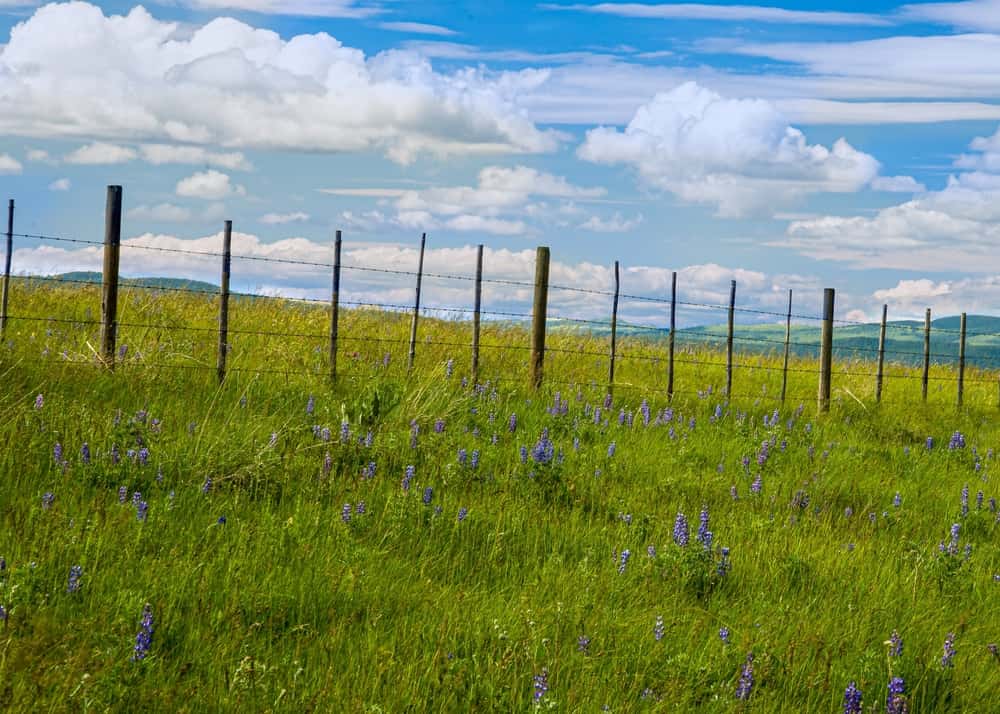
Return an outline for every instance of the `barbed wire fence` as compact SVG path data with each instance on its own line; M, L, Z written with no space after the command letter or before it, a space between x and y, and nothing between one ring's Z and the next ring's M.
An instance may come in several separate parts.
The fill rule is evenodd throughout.
M580 382L564 381L546 374L546 355L606 359L607 379L593 384L611 394L617 389L663 392L669 400L676 394L703 395L701 390L677 389L675 369L678 365L724 370L724 396L760 399L762 395L733 392L735 370L759 370L780 376L780 392L770 397L778 401L816 397L819 411L829 410L833 377L872 379L875 403L883 401L886 359L923 368L917 373L896 370L891 379L920 380L922 399L927 400L930 382L955 382L955 405L962 407L966 383L1000 383L992 371L1000 358L977 359L978 376L966 376L966 342L968 337L1000 337L1000 332L967 332L966 313L961 313L958 330L934 326L933 333L958 336L957 354L931 350L931 310L927 308L923 324L887 322L887 306L883 306L877 346L835 343L833 326L856 327L871 323L834 317L835 292L825 288L823 314L815 315L794 311L792 290L788 290L788 308L784 312L736 305L737 283L731 280L728 305L678 299L676 271L672 275L670 297L621 292L618 261L614 265L612 291L549 282L550 251L546 246L537 248L534 281L483 276L483 245L478 245L475 275L461 275L423 271L426 234L421 238L417 270L346 264L341 262L342 231L336 232L332 262L231 253L232 221L225 222L221 252L121 242L122 188L108 186L104 241L65 236L14 232L14 200L9 203L5 261L0 306L0 334L6 331L9 321L66 325L99 331L100 339L91 359L62 359L66 365L115 370L118 334L122 328L197 333L217 338L217 364L145 362L143 366L184 370L215 370L221 384L229 372L290 373L288 367L232 367L227 362L234 337L301 338L327 345L326 376L329 380L367 375L337 369L342 344L395 344L407 348L407 373L413 369L418 345L469 349L472 383L479 379L481 349L526 355L528 375L503 375L504 380L527 380L535 390L544 384L578 386ZM130 289L218 298L218 326L212 327L118 319L120 249L218 259L220 263L220 286L215 291L181 282L169 285L130 280L123 284ZM8 310L14 237L46 244L101 247L103 259L101 282L70 277L33 275L20 278L30 286L72 286L101 289L101 317L74 318L30 315ZM229 290L233 260L331 271L331 299L279 296ZM230 297L243 300L276 300L330 309L328 330L309 332L229 326ZM401 277L414 280L414 302L351 300L341 298L341 272ZM374 308L410 317L409 339L405 341L378 334L341 334L339 322L341 308ZM472 307L420 304L423 279L472 283ZM608 332L608 350L560 347L546 343L549 322L579 326L582 333ZM609 300L608 320L550 313L549 293ZM472 328L469 341L418 339L420 316L466 318ZM531 312L482 309L483 285L531 291ZM616 383L616 366L624 361L651 362L664 367L662 386ZM529 344L480 341L482 320L528 325ZM669 313L669 323L662 327L619 319L621 303L654 305ZM784 339L736 332L736 314L784 322ZM677 310L693 315L726 315L725 332L711 327L676 328ZM887 349L888 330L923 339L923 350ZM781 366L735 359L736 343L746 346L752 354L780 353ZM816 375L817 392L788 394L788 375ZM677 354L678 338L688 347L723 349L724 360L705 359L690 349ZM817 340L793 340L793 321L819 327ZM816 354L820 367L789 364L792 356ZM618 339L620 330L647 337L623 348ZM955 375L930 375L931 364L955 366ZM841 364L834 369L834 348ZM317 369L302 372L316 376Z

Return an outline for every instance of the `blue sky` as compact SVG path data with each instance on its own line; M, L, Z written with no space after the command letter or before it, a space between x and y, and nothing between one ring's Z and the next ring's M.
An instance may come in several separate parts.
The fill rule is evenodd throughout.
M394 268L412 267L418 234L428 232L430 269L470 272L477 242L487 245L486 272L497 277L530 276L534 245L552 245L555 278L605 288L615 258L625 265L624 288L632 293L661 295L677 269L683 294L694 301L723 301L731 278L739 281L741 304L777 308L794 287L805 310L818 304L823 286L838 287L840 315L870 319L885 301L895 317L1000 310L1000 276L994 266L1000 223L1000 0L935 3L607 3L355 2L351 0L179 0L142 6L119 2L40 5L26 0L0 0L0 187L17 201L17 231L95 238L101 235L106 184L125 185L127 240L142 244L214 248L223 219L234 220L238 252L328 260L332 230L344 229L349 261ZM21 240L14 258L15 271L50 272L96 267L96 252ZM322 296L327 277L307 270L257 272L249 265L235 278L242 287L296 295ZM216 265L133 253L123 258L123 272L214 278ZM409 299L406 282L366 282L355 274L349 294L364 299ZM458 287L432 286L438 305L468 302ZM567 298L559 308L601 315L603 302ZM624 306L631 319L657 323L662 316L640 304ZM496 292L487 296L497 307L521 304L525 295Z

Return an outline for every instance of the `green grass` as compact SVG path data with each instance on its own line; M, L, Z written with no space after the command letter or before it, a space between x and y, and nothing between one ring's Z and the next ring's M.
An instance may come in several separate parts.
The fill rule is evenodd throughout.
M341 377L332 388L326 378L326 311L279 301L234 301L232 370L222 389L215 384L215 301L210 297L123 290L119 341L128 351L113 374L94 366L98 289L34 288L18 281L11 296L12 314L81 322L12 320L1 347L0 552L8 566L0 576L0 603L10 616L0 627L0 708L12 711L532 711L534 677L547 669L549 689L536 706L551 711L842 711L843 690L852 679L864 693L865 711L884 711L889 676L904 676L910 712L991 711L1000 664L986 646L1000 639L998 524L987 506L996 489L996 376L970 370L964 409L955 409L953 373L936 365L926 406L913 367L889 365L883 405L874 405L870 363L838 364L831 414L816 415L814 362L795 358L785 407L773 400L781 385L774 355L740 355L731 406L719 398L723 355L681 343L672 420L644 427L638 410L645 397L655 419L667 406L662 348L626 338L613 407L595 425L592 410L603 403L606 339L551 334L543 390L527 390L527 333L510 325L483 327L482 390L461 387L469 359L467 323L423 319L415 371L405 375L407 316L366 311L342 313ZM152 647L141 663L130 660L145 603L156 618ZM520 448L532 449L547 428L560 463L521 463ZM707 555L694 538L701 506L708 506L715 546ZM743 662L753 652L755 687L745 703L734 697ZM960 522L960 550L971 543L971 556L942 557L937 547ZM691 543L683 549L672 541L678 511L690 520ZM904 638L904 655L890 661L885 643L894 629ZM940 666L946 634L955 633L954 667ZM458 449L481 452L478 468L458 464ZM148 504L148 520L140 523L130 497L136 491ZM720 578L716 571L722 545L730 549L731 570ZM568 415L548 414L556 391L568 402ZM83 568L79 592L66 592L73 565ZM970 514L959 513L962 485L970 486ZM965 434L966 449L946 448L954 431ZM761 444L774 438L769 459L757 467ZM147 466L127 454L143 446L150 450ZM407 465L416 467L409 492L400 487ZM293 339L250 334L245 331L297 333ZM632 427L618 425L620 409L634 416ZM54 444L62 444L65 466L54 461ZM330 442L314 435L314 426L331 430ZM416 448L411 448L411 422L420 425ZM663 618L663 639L653 637L657 617ZM434 488L430 507L421 502L425 487ZM763 423L779 407L778 426ZM619 574L623 548L632 556ZM344 420L352 437L338 440ZM759 472L762 492L749 488Z

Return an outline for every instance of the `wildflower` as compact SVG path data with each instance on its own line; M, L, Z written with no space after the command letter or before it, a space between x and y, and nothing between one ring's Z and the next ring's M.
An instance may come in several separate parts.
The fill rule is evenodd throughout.
M203 494L207 494L211 491L213 483L211 477L206 477L201 490Z
M631 554L629 549L623 549L620 556L620 562L618 568L618 574L623 575L626 569L627 565L629 559Z
M746 700L750 698L754 684L753 661L753 653L748 653L745 663L743 666L735 694L735 697L740 700Z
M648 427L650 419L650 408L647 400L644 398L641 403L639 410L641 415L643 419L643 425Z
M439 418L435 421L434 428L434 432L439 434L444 432L445 428L445 424L444 420Z
M405 492L409 490L410 483L415 473L415 466L409 464L406 468L404 476L401 483L402 490Z
M138 450L137 457L138 462L140 466L146 466L148 462L149 456L149 451L147 447L143 447Z
M328 477L331 473L333 464L332 459L330 452L326 452L324 456L322 471L324 477Z
M508 429L509 433L515 433L517 426L517 417L516 413L511 413L508 420Z
M118 499L120 504L124 504L127 499L127 487L123 485L119 488L118 493Z
M154 628L154 622L151 605L147 603L143 609L139 632L137 632L132 661L139 661L143 660L150 650Z
M480 456L480 450L473 450L471 455L470 466L473 469L477 469L479 464Z
M657 641L661 641L665 633L665 629L663 620L662 616L657 616L653 630L655 639Z
M738 493L736 485L731 485L730 490L731 499L735 501L738 500Z
M123 360L126 356L128 349L128 344L123 344L119 347L118 354L118 359Z
M607 455L609 459L614 456L616 448L616 443L612 441L608 446Z
M307 400L306 411L306 415L312 415L314 411L315 403L314 397L310 394Z
M703 505L699 518L699 526L697 534L697 540L703 545L706 550L710 550L713 536L709 528L709 514L707 505Z
M908 711L907 702L905 695L905 683L902 677L893 677L888 684L888 693L886 703L886 710L887 714L904 714Z
M347 523L351 520L351 515L353 511L352 504L348 503L344 503L342 510L341 517L342 522Z
M465 507L461 507L458 512L457 521L461 522L465 520L468 514L468 509Z
M964 436L957 430L952 436L949 442L948 449L952 450L965 448L966 444Z
M554 446L552 442L548 437L548 430L544 429L534 447L531 454L532 458L536 463L545 464L550 463L554 455Z
M898 491L894 496L893 501L893 505L897 508L901 506L902 498L901 499L901 495Z
M536 674L533 678L534 691L533 698L534 702L538 703L544 696L548 690L548 672L547 668L543 668L540 674Z
M425 505L430 505L432 501L433 495L433 488L429 486L424 489L422 500Z
M647 548L647 554L649 558L655 558L656 556L656 549L654 545L650 544Z
M577 650L585 654L589 654L588 649L592 639L584 635L579 635L577 645Z
M217 525L226 525L227 521L227 519L225 515L221 515L217 520ZM171 494L173 493L172 491Z
M903 652L903 641L897 630L893 630L889 642L889 656L891 657L898 658L902 656Z
M845 518L851 518L853 515L853 508L850 506L846 506L844 512Z
M926 439L925 446L927 450L931 450L933 447L933 437L929 436Z
M373 444L374 440L374 436L372 430L368 430L364 438L363 443L364 448L371 448Z
M45 492L42 497L42 505L43 509L50 509L54 503L55 495L51 492Z
M84 465L89 464L91 460L91 454L89 446L87 442L84 442L81 447L81 460Z
M984 494L982 490L978 490L976 497L976 509L981 511L984 499Z
M147 521L148 511L148 504L145 500L140 500L136 505L136 516L138 521L143 522Z
M862 711L862 692L856 686L855 682L852 680L845 690L844 699L844 714L860 714Z
M528 452L527 447L522 445L519 452L520 454L520 460L522 464L527 464Z
M963 518L967 516L969 508L968 503L969 489L967 484L963 486L961 493L960 502L961 514Z
M80 579L82 575L82 567L79 565L75 565L70 568L68 580L67 591L70 594L78 592L80 588Z
M452 376L454 367L454 359L448 359L446 363L445 369L446 377L449 378Z
M34 403L34 410L41 410L44 405L44 399L43 394L39 393L36 397Z
M359 501L355 508L355 513L359 515L364 515L366 512L366 505L364 501Z
M941 666L944 667L949 668L954 666L953 659L956 653L954 646L954 633L948 633L944 641L943 648L943 654L941 660Z
M457 457L459 465L465 465L467 458L467 454L466 449L460 448L457 453Z
M350 439L350 430L348 421L342 421L340 429L340 439L341 443L348 443Z
M718 633L720 639L724 645L728 645L730 641L730 631L728 627L722 626Z
M728 572L731 566L731 563L729 559L730 549L727 547L722 547L720 551L720 560L717 566L716 572L719 577L724 577Z
M673 532L673 538L675 543L681 547L685 547L688 545L689 537L689 529L686 517L682 512L678 512L675 521Z
M53 448L53 452L54 460L57 465L63 465L63 448L61 444L57 442Z
M761 493L762 487L762 478L761 474L758 474L752 483L750 488L752 493L757 494Z
M6 624L8 620L9 614L7 610L0 604L0 621Z

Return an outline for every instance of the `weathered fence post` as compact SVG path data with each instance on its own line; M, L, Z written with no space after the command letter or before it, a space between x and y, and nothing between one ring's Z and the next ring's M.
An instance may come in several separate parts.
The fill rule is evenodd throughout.
M926 309L924 328L924 349L923 358L924 356L922 379L922 399L926 403L928 392L929 371L930 361L931 313L931 308Z
M479 243L477 249L473 321L472 354L471 372L473 385L478 384L479 367L480 347L481 307L483 261L484 245Z
M677 273L673 270L672 277L670 317L670 322L668 340L668 376L667 391L668 399L672 400L674 389L674 354L675 340L676 316Z
M958 370L957 399L957 406L962 408L963 404L964 381L965 363L966 327L966 313L962 312L960 318L959 356Z
M547 299L550 255L550 249L545 246L539 246L536 253L536 265L532 319L531 346L531 379L532 387L537 390L542 386L546 330Z
M414 309L412 318L408 360L408 371L412 371L414 365L415 355L415 347L417 336L417 329L419 316L421 284L426 240L426 233L423 233L421 239L416 285Z
M14 199L10 199L8 210L8 221L6 237L6 253L2 289L2 298L0 298L0 334L5 330L7 322L9 287L13 242Z
M222 262L222 268L220 285L219 326L219 334L217 364L217 375L220 385L224 382L226 373L226 365L228 350L228 316L230 283L232 220L226 220L224 224Z
M786 329L784 345L784 354L782 374L781 401L784 404L786 397L788 368L790 351L790 336L792 309L792 289L789 289L788 302L788 309L786 321Z
M731 401L732 383L733 359L734 321L736 286L736 280L731 280L731 287L728 314L727 352L726 373L726 390L725 392L727 400Z
M879 337L878 350L878 357L876 381L876 402L880 404L883 386L884 366L885 345L887 321L887 304L884 304L882 314Z
M329 355L330 377L331 381L335 381L337 376L337 361L339 326L339 303L341 260L342 231L337 229L335 233L334 254L331 299L331 317L330 334Z
M104 244L102 287L101 358L108 369L114 369L117 329L117 307L122 209L122 186L112 185L107 188L105 235Z
M611 320L610 357L608 384L608 394L613 394L615 371L616 349L617 321L617 317L620 287L619 262L615 260L614 267L614 289Z
M830 406L832 358L833 321L835 297L835 290L827 287L824 291L824 300L822 324L821 328L820 367L818 398L819 412L828 412Z

